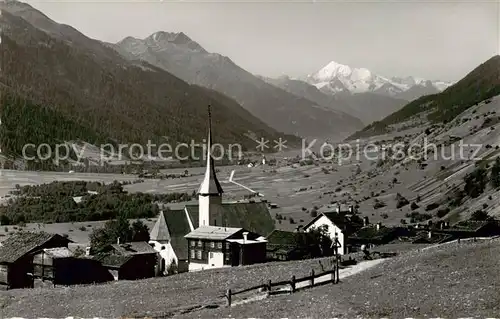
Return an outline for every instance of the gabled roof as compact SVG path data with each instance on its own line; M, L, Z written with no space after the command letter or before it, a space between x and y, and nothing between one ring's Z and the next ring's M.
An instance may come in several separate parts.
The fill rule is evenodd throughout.
M223 226L239 228L243 228L263 236L266 236L272 232L275 228L274 221L271 216L267 207L266 203L261 202L249 203L223 203L219 205L213 205L210 209L210 224L216 226ZM199 205L186 205L186 208L190 216L195 227L199 224Z
M185 238L192 239L198 239L219 240L225 240L243 230L242 228L219 227L213 226L203 226L194 230L185 236Z
M166 241L170 240L170 234L169 229L166 222L165 217L163 212L160 212L160 213L157 220L150 233L150 240L159 241Z
M108 254L101 254L93 257L93 259L99 261L102 265L107 266L116 267L120 267L124 265L126 263L133 258L133 255Z
M266 238L268 242L268 244L275 245L296 245L298 240L298 233L294 232L285 231L275 229L277 230L272 231Z
M128 242L130 243L116 244L111 245L116 253L123 255L128 255L147 254L156 253L156 251L146 242Z
M187 240L183 237L192 231L191 230L190 222L186 213L185 209L172 210L168 209L159 213L157 221L150 234L150 240L162 242L163 241L169 241L178 259L183 260L188 258ZM196 214L196 220L198 220L198 216ZM191 221L193 217L190 214ZM169 236L166 236L167 232Z
M306 229L312 225L323 216L327 218L335 225L342 230L343 233L349 235L357 231L363 227L362 221L359 217L355 215L351 215L343 213L339 213L330 211L329 212L325 212L318 215L305 225L302 229Z
M34 252L46 243L52 240L59 240L67 244L72 241L57 234L51 234L44 232L19 232L12 235L3 242L0 248L0 262L13 263L27 254Z

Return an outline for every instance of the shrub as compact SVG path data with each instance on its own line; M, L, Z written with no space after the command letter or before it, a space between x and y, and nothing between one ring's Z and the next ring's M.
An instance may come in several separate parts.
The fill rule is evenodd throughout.
M450 209L449 208L445 208L443 209L439 209L436 214L437 217L441 218L447 215L450 211Z
M82 226L78 228L80 231L86 231L87 230L85 226Z
M481 210L478 210L474 212L471 217L470 220L481 221L491 220L494 219L485 212Z
M387 213L383 213L382 215L381 213L381 217L384 219L387 219L389 217Z
M375 199L373 207L375 208L373 209L377 209L385 207L386 205L383 201L376 199Z
M397 193L396 196L396 202L397 200L396 208L398 208L398 209L405 206L409 204L409 201L399 193Z

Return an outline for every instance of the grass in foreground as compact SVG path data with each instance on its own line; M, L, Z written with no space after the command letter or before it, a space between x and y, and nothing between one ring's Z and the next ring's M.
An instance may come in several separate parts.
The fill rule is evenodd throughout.
M275 297L258 302L239 306L195 312L182 316L192 318L226 318L230 316L236 318L366 318L448 317L453 318L476 317L492 318L500 314L500 279L498 275L500 271L500 239L486 242L451 244L427 250L411 252L387 261L366 271L348 278L339 285L328 285L289 295Z

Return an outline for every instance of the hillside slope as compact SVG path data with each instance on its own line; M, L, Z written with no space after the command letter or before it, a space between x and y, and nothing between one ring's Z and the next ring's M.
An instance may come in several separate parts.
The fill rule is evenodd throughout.
M400 125L404 122L407 127L420 125L427 122L436 123L448 122L464 111L482 101L500 94L500 56L497 55L491 58L476 68L464 77L464 78L441 93L437 94L424 96L406 105L401 109L393 113L382 120L372 124L352 135L349 139L354 139L392 132L391 126Z
M287 77L273 78L265 78L266 81L278 87L295 95L303 97L320 105L349 114L361 120L366 125L381 119L387 115L397 110L407 103L407 100L399 99L391 97L368 92L366 93L357 93L353 94L349 92L340 92L334 95L331 95L319 90L314 86L304 81L291 79Z
M267 83L238 66L227 57L214 53L209 53L198 44L183 33L177 33L157 32L144 39L137 39L129 36L116 44L108 44L130 60L143 60L168 71L187 82L215 90L233 98L237 101L246 109L272 127L282 132L309 138L320 138L324 137L335 138L344 137L357 130L361 124L358 119L338 111L318 105L314 102L292 94Z
M241 143L244 149L254 149L256 142L246 136L250 134L267 138L276 138L282 135L256 118L230 98L222 102L208 90L188 84L165 71L143 62L138 63L126 60L116 52L97 41L90 39L68 26L59 25L28 5L10 1L0 4L1 13L0 24L2 31L2 42L0 46L2 59L2 71L0 78L2 92L27 99L39 108L48 108L64 121L78 123L88 131L81 139L102 137L121 143L138 143L145 144L149 141L166 143L163 137L169 137L169 143L188 142L192 140L200 144L206 136L206 124L207 104L212 104L213 113L217 124L214 128L214 139L221 144ZM16 132L4 132L3 138L17 137L5 145L6 150L18 154L19 146L30 141L29 136L22 133L28 130L51 132L60 129L37 120L36 115L40 112L26 107L21 115L19 108L10 108L11 116L26 117L31 126L16 126L12 128ZM67 138L55 132L44 136L53 140L44 143L53 143L62 138ZM289 136L285 137L292 143L299 139ZM2 122L10 120L2 117Z
M425 318L447 317L452 318L489 318L500 313L500 295L497 288L500 284L500 280L497 274L500 270L500 243L498 239L484 242L467 242L447 244L441 246L420 251L413 251L387 261L366 271L348 278L337 285L327 285L290 295L278 296L255 302L228 308L221 308L213 310L206 310L179 317L184 318L226 318L230 317L241 318L255 317L260 318Z

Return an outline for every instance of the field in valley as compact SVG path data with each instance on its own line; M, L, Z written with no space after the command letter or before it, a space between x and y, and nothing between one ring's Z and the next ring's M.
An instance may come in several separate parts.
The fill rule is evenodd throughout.
M407 199L409 203L418 201L419 208L412 211L435 217L437 210L446 208L446 198L454 187L462 187L464 176L473 170L480 161L461 157L459 152L469 153L469 148L460 151L458 147L452 150L449 146L440 149L438 154L428 156L423 167L415 160L392 162L381 156L367 158L361 153L357 159L355 154L351 160L323 162L302 166L298 164L287 165L284 156L292 157L301 153L296 151L273 155L278 159L278 166L261 166L250 168L243 166L227 166L219 167L218 177L223 187L225 200L238 200L249 194L248 190L228 182L231 171L235 170L234 180L264 195L269 202L277 204L278 208L270 209L271 215L280 219L275 221L277 229L294 230L297 226L306 224L312 218L311 210L316 208L320 211L334 209L333 203L340 202L359 205L359 214L369 217L370 222L381 222L387 225L400 225L402 219L409 223L408 214L412 212L409 204L398 208L396 198L398 193ZM458 117L458 124L436 130L429 136L430 142L439 143L453 135L462 137L465 144L481 144L481 150L476 156L491 162L500 152L496 147L500 144L500 137L497 133L500 123L483 129L470 130L470 125L480 126L483 120L500 105L500 98L495 98L492 103L477 105ZM0 190L3 197L18 184L22 185L46 183L58 180L83 180L110 183L114 181L132 181L138 179L135 175L32 172L4 170L0 177ZM144 182L125 186L129 192L160 193L196 191L203 177L204 167L187 169L192 176L172 179L145 179ZM493 200L500 195L499 190L488 189L479 198L466 200L462 205L451 210L447 217L453 222L469 216L475 210L484 209L492 216L500 216L500 202ZM100 226L102 222L49 224L27 224L28 228L66 234L77 243L87 243L90 230ZM390 143L405 136L408 144L423 144L425 127L371 139L372 142ZM14 226L0 227L0 240L13 230ZM163 173L181 174L185 169L163 170ZM386 205L375 209L375 201L381 202ZM182 207L185 202L169 205L175 208ZM443 158L442 153L448 156L454 152L454 159ZM436 203L439 208L427 209L428 205ZM151 228L155 219L145 221Z

